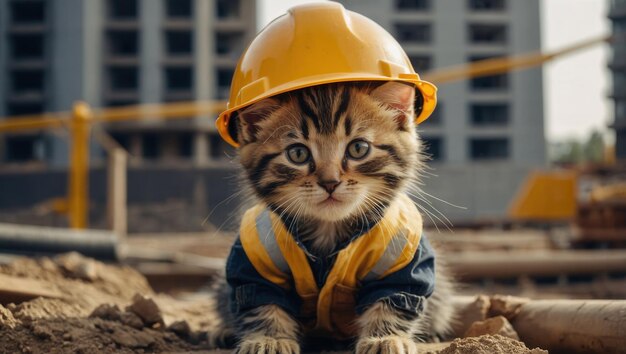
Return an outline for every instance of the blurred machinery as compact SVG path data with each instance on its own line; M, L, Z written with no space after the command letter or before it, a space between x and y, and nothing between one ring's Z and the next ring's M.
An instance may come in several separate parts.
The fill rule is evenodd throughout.
M574 231L571 241L574 246L589 248L594 247L626 247L626 165L606 164L576 169L549 171L537 171L530 175L512 202L509 209L509 215L512 221L531 222L547 225L558 223L572 223Z

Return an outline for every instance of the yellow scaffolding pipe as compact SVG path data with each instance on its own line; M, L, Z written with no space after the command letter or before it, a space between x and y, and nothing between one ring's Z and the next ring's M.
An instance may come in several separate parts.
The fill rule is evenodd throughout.
M84 102L76 102L73 107L70 129L71 144L70 149L70 164L68 194L68 212L70 227L77 229L83 229L87 227L88 223L89 183L89 161L90 133L92 114L91 110L88 104Z

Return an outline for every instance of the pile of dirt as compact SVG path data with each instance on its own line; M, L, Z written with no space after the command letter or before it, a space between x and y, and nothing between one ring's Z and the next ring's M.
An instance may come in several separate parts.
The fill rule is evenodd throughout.
M455 340L446 348L435 353L438 354L490 354L497 353L520 354L548 354L547 351L537 348L531 350L525 346L522 342L509 338L498 335L484 335L479 337L471 337Z
M120 353L182 351L206 349L207 332L214 330L219 324L210 314L215 312L214 299L209 296L197 297L190 301L175 299L163 294L155 294L143 276L129 267L107 265L72 252L52 259L48 258L35 259L23 258L8 265L0 266L0 273L13 279L36 280L36 284L50 294L59 294L59 296L41 297L18 303L5 303L0 292L0 353Z

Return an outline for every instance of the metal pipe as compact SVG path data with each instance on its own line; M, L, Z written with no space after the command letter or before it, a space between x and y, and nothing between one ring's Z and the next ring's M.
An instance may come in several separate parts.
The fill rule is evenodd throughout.
M4 253L13 253L27 255L45 255L62 253L74 251L78 252L86 256L104 260L118 260L117 236L113 232L102 230L74 230L70 229L46 227L9 224L0 223L0 249Z

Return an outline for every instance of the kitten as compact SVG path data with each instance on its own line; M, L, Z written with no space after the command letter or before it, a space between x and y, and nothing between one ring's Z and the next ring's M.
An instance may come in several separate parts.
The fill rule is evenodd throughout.
M423 158L414 120L415 88L395 81L327 84L298 90L263 100L241 111L231 122L231 135L240 143L239 156L245 171L246 181L255 196L271 211L280 217L289 232L297 234L299 243L306 251L312 265L319 259L331 259L331 268L334 254L358 237L359 232L375 226L416 181L423 167ZM453 314L450 307L451 286L437 263L437 272L424 235L421 243L415 258L424 257L424 261L408 271L409 278L420 269L435 274L437 287L418 294L403 291L399 306L397 298L387 297L368 303L362 299L373 292L398 288L415 289L397 280L380 283L377 290L360 290L359 301L366 303L354 325L355 333L354 347L357 353L416 353L415 340L445 336ZM241 302L247 293L238 288L251 281L247 270L259 277L250 264L241 248L241 243L237 241L229 258L227 276L232 290L230 311L224 311L233 328L226 326L225 333L236 333L238 353L299 353L306 326L298 318L297 301L288 299L290 293L270 284L246 301ZM259 306L242 309L243 303L249 300L253 303L266 296L274 299Z

